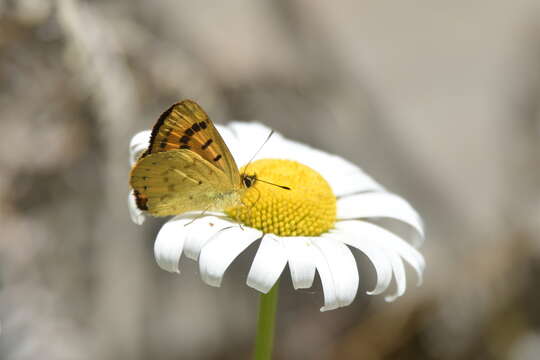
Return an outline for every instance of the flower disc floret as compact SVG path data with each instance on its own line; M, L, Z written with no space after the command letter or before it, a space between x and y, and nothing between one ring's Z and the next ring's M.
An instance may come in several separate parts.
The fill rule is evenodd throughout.
M316 236L326 232L333 227L336 219L336 198L326 180L317 172L311 168L296 161L275 159L260 159L242 168L240 173L257 177L255 183L243 193L241 205L225 210L228 215L241 223L255 228L267 233L271 233L281 236Z

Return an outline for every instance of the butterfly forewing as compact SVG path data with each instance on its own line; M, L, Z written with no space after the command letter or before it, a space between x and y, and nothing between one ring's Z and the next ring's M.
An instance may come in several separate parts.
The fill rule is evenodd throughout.
M240 187L241 181L237 166L231 154L219 133L205 111L196 103L190 100L185 100L172 106L161 115L153 129L148 150L143 155L143 157L153 153L164 152L177 149L189 150L199 155L225 173L230 184L236 187Z

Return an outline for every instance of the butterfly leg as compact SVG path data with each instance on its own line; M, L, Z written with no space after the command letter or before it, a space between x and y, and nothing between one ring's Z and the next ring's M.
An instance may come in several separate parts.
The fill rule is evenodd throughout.
M254 189L257 191L258 195L257 199L253 204L249 205L245 203L243 199L240 200L242 205L248 209L248 219L251 218L251 213L252 209L256 204L260 198L261 196L259 189L253 188ZM244 230L243 224L239 221L240 220L235 219L234 220L238 225L243 232Z
M245 230L242 223L241 223L237 220L236 219L232 219L240 228L243 232ZM226 229L230 228L233 226L225 228Z
M247 207L248 211L248 217L250 220L251 216L251 212L254 206L256 206L256 205L261 197L261 194L259 190L255 187L253 187L253 190L257 191L257 195L258 195L256 200L250 205L245 204L243 201L244 200L241 200L242 204L243 205Z
M185 227L192 224L192 223L205 215L206 213L210 208L210 206L208 206L199 214L190 221L188 223L184 224Z

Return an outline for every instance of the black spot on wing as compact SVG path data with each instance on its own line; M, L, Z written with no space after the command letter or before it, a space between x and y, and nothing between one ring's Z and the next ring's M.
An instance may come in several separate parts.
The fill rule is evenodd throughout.
M221 159L222 155L220 154L219 154L212 160L216 162Z
M185 135L181 137L180 140L181 143L186 144L189 142L190 138L189 136L185 136Z
M210 139L208 140L202 145L201 149L203 150L207 149L212 143L213 141L214 140Z
M201 130L200 125L197 123L196 123L192 125L191 129L195 132L197 132Z
M147 204L148 198L141 196L140 191L139 193L136 189L134 192L137 207L141 210L146 211L148 210Z
M170 115L176 104L174 104L161 114L157 121L152 130L148 149L142 154L141 158L146 156L150 154L151 152L151 148L154 143L155 139L164 123L168 116Z

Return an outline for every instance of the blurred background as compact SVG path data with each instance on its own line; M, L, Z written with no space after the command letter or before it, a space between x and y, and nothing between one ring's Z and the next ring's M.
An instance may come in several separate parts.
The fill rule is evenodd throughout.
M422 249L428 264L423 287L416 288L411 275L407 295L388 305L381 296L369 297L363 291L374 286L373 270L366 258L358 257L362 287L352 307L320 314L323 299L319 284L309 291L294 292L287 275L282 282L275 359L540 359L540 111L540 5L537 0L374 1L279 0L275 1L0 0L0 324L0 359L250 359L258 301L257 292L244 285L252 249L232 267L219 290L203 285L193 261L182 262L183 273L179 276L160 271L153 259L153 240L163 220L151 220L141 227L131 224L126 205L129 139L135 132L151 127L161 112L174 102L187 97L199 102L217 123L239 120L259 121L290 137L352 160L385 186L407 198L424 217L429 238Z

